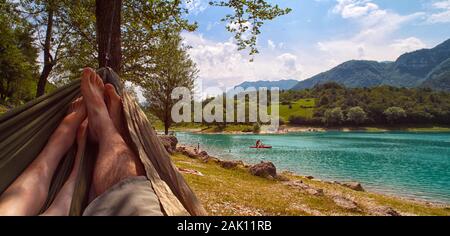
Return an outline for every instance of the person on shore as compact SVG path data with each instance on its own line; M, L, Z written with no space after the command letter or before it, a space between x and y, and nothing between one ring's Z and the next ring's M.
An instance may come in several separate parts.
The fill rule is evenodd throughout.
M82 215L163 215L158 198L153 191L150 181L145 177L146 173L140 160L128 146L124 140L122 122L123 117L121 99L111 84L104 84L101 78L90 68L85 68L81 77L81 96L72 103L66 116L56 129L39 155L7 189L0 195L0 215L14 215L19 216L38 215L46 201L53 176L61 160L73 144L77 142L77 151L75 163L69 177L59 192L51 205L42 215L56 215L65 216L69 213L82 153L85 147L86 135L98 143L98 154L93 172L93 177L91 185L90 202Z

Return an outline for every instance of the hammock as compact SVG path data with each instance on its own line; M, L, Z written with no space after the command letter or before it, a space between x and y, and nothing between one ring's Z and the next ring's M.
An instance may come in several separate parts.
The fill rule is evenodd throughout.
M49 94L38 98L12 110L0 116L0 195L12 183L37 156L46 144L47 141L64 117L71 102L81 95L80 90L80 79L60 88ZM169 155L160 141L146 116L133 97L124 90L118 75L109 68L102 68L97 71L105 83L112 83L123 100L123 110L128 134L125 138L130 147L139 157L145 169L147 177L151 182L154 190L159 199L164 214L169 216L190 215L206 215L206 212L195 195L171 161ZM80 216L86 208L94 164L97 153L97 145L88 140L82 158L76 186L71 204L70 216ZM44 212L48 208L68 177L74 163L77 146L74 144L60 163L53 177L47 200L40 212Z

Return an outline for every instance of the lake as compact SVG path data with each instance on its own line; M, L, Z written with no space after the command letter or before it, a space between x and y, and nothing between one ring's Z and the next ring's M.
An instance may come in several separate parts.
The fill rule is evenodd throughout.
M450 203L450 133L382 132L378 133L364 132L337 132L303 133L276 135L240 135L181 133L176 133L180 143L194 145L200 143L201 148L209 153L222 159L241 160L250 164L258 163L262 161L271 161L277 166L277 170L288 170L301 175L311 175L317 178L334 181L360 181L367 190L436 202ZM273 149L249 149L260 138L264 144L273 146Z

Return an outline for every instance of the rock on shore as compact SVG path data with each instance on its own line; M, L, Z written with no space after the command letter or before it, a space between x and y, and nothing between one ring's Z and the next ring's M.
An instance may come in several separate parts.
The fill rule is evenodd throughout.
M249 170L252 175L258 176L266 178L276 178L277 176L276 168L274 164L271 162L261 162L261 163L251 166Z
M337 183L343 186L351 189L355 191L365 192L363 191L365 191L361 184L358 182L346 182L342 183Z
M158 136L165 148L170 154L172 154L176 151L177 143L178 145L178 140L175 136L167 135L161 135L159 136Z

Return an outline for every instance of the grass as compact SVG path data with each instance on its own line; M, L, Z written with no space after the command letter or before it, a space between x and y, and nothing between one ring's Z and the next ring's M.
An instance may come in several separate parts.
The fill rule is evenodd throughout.
M301 99L295 102L291 102L291 109L289 105L280 105L279 111L280 117L281 117L286 121L288 121L291 116L298 116L306 118L312 118L313 116L314 109L315 105L315 100L316 99L313 98L309 99Z
M288 186L283 182L276 180L271 180L253 176L242 166L231 169L224 169L214 162L205 163L196 159L191 159L180 154L175 154L172 158L176 166L201 172L204 176L188 174L183 174L189 184L199 198L210 215L228 215L232 216L247 215L293 215L297 216L306 215L371 215L370 206L388 206L405 215L450 215L450 208L432 206L388 196L372 193L354 191L335 184L316 181L286 173L285 176L292 180L300 180L313 187L322 189L327 193L323 196L314 196ZM339 194L347 197L355 201L360 209L356 211L343 208L335 204L330 194Z

